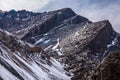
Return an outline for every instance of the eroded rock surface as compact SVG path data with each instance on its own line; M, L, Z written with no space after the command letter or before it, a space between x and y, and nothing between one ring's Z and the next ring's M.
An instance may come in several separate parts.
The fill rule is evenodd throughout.
M91 75L89 80L119 80L120 78L120 51L113 51L115 52L110 52L108 56L101 62L101 64L97 67L92 75L92 77Z

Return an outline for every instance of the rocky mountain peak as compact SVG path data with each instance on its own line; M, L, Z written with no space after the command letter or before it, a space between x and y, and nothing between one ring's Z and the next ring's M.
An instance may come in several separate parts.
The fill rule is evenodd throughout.
M68 70L73 72L72 73L74 74L74 78L73 76L72 80L86 80L86 77L90 75L92 70L94 70L95 66L97 66L103 57L101 57L105 54L103 53L108 49L107 46L108 44L112 43L112 39L113 41L116 36L116 32L113 29L110 23L108 22L110 21L104 20L106 21L102 21L91 23L89 23L85 25L81 28L76 31L76 32L71 35L70 35L64 39L60 42L60 45L64 54L61 56L65 56L63 57L62 58L62 62L67 64L70 66L65 68ZM80 72L82 73L79 73Z
M64 48L65 52L71 53L70 52L78 53L83 50L83 49L87 47L91 48L91 50L98 50L96 49L100 50L104 49L104 51L107 47L106 45L108 44L113 40L115 33L110 23L108 22L110 21L99 21L101 22L90 23L86 25L82 28L77 31L72 35L71 35L62 41L61 42L61 46L63 46L63 50ZM72 47L75 46L77 47Z
M49 13L54 14L58 13L56 14L68 14L68 16L71 15L76 15L76 13L70 8L63 8L58 10L52 11L47 12Z
M93 27L93 31L99 32L94 36L97 38L95 38L90 42L88 46L92 49L91 50L97 51L95 50L99 49L97 50L103 50L103 51L107 49L107 46L106 45L110 44L115 37L116 37L116 33L113 29L109 21L102 21L94 24L96 25L94 29ZM98 31L95 29L96 27L98 30ZM94 26L93 24L92 26Z

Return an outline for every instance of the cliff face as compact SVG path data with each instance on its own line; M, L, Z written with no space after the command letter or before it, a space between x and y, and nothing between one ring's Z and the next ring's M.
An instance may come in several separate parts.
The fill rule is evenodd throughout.
M101 22L91 23L86 25L82 28L76 31L76 33L71 35L63 40L61 42L61 46L63 46L65 52L69 53L71 52L78 53L83 50L83 49L88 47L95 52L96 51L97 53L97 49L99 52L99 50L103 50L103 51L108 48L107 47L106 45L111 43L111 42L114 38L115 33L111 25L108 21L99 21ZM72 47L75 46L77 47Z
M90 23L86 25L82 28L76 31L74 34L70 35L64 39L60 42L60 45L62 49L64 54L63 55L64 57L62 58L62 62L69 65L69 66L65 68L67 69L73 73L74 75L75 76L71 79L74 80L85 80L87 79L87 75L88 77L94 69L99 63L103 58L104 52L108 49L107 46L107 45L111 43L114 38L115 38L116 34L113 29L111 25L108 21L99 21L101 22Z
M64 23L64 22L72 17L76 16L78 14L76 14L72 11L73 10L69 8L65 8L63 9L62 9L54 11L47 12L41 13L36 13L25 11L26 10L16 11L12 10L8 12L3 13L3 15L1 12L0 16L1 20L0 18L0 26L1 28L6 30L12 33L18 37L20 39L22 39L28 42L34 43L35 41L32 37L38 36L44 34L48 32L54 28ZM89 20L81 16L80 16L76 18L75 18L73 22L71 23L79 23L85 21L87 22Z

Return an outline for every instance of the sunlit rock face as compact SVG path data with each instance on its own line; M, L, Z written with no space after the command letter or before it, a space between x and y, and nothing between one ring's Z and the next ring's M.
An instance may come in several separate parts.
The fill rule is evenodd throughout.
M101 70L101 67L97 67L100 63L100 65L104 65L100 62L103 61L105 57L108 57L110 51L118 51L120 48L120 34L115 32L112 27L112 26L108 20L101 21L97 22L94 22L90 21L86 18L76 14L73 10L69 8L65 8L59 10L41 13L35 13L23 10L19 11L12 10L8 12L0 12L0 28L2 28L0 31L0 66L2 70L2 73L0 73L0 79L4 79L7 80L11 79L12 80L17 79L24 80L89 80L87 79L97 80L102 79L104 76L100 78L101 74L97 74L97 73L101 73L99 71L95 72L96 70L100 68ZM113 58L117 58L114 55ZM111 78L108 75L109 79L108 80ZM104 70L102 73L104 74ZM94 79L92 78L95 77Z
M73 76L72 80L86 80L87 76L89 76L91 73L103 58L104 54L104 52L108 49L107 46L109 44L113 41L116 35L116 33L113 29L110 23L108 22L110 21L99 21L101 22L90 23L86 25L82 28L81 28L74 33L75 34L70 35L62 40L60 43L60 45L62 48L64 54L63 55L64 57L62 58L62 62L67 64L70 65L66 67L66 69L72 72L73 74L74 72L74 78Z

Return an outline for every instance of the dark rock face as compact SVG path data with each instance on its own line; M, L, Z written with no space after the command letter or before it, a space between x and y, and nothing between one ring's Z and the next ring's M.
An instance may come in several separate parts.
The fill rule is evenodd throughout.
M18 11L12 10L11 11L2 13L0 13L0 18L1 16L0 23L0 27L3 29L5 29L11 32L21 28L23 27L27 27L28 26L28 22L30 22L31 18L41 14L42 13L34 13L34 14L31 12L30 12L23 10L16 12Z
M5 12L3 15L1 12L0 17L1 17L0 21L0 24L1 28L6 30L12 33L18 37L20 39L22 39L28 42L35 43L35 41L32 37L38 36L44 34L48 32L54 28L59 26L60 25L65 23L66 21L67 20L73 17L74 19L70 22L68 23L75 24L83 22L86 22L84 21L88 22L88 19L85 18L81 16L79 16L72 11L73 10L69 8L66 8L62 9L54 11L47 12L41 13L36 13L25 11L26 10L18 11L12 10L8 12ZM77 16L75 19L74 16Z
M115 51L117 52L111 52L101 63L95 70L91 77L90 76L89 80L119 80L120 78L120 51Z
M113 29L111 25L108 21L102 21L104 22L96 23L94 24L97 25L102 28L98 31L97 30L98 33L96 37L90 42L88 46L89 46L92 51L93 49L93 52L97 52L98 51L99 53L99 50L103 51L101 50L105 51L107 48L106 44L107 45L110 44L113 39L115 38L116 34ZM97 28L97 27L98 26L94 27ZM93 31L95 30L96 31L94 28ZM94 26L94 25L93 24L93 26ZM103 26L104 26L104 27L103 28ZM94 45L94 46L93 47L93 45Z
M31 37L43 34L47 33L49 31L55 27L61 24L64 20L76 15L71 9L67 8L65 9L59 10L57 11L49 12L42 16L42 17L46 17L42 20L44 21L39 22L39 25L35 26L37 27L33 27L27 34L26 33L22 39L24 39L29 38L27 39L28 41L30 37Z
M104 50L108 47L105 45L112 43L110 42L114 39L115 33L113 30L112 26L111 25L108 21L100 21L102 22L91 23L84 26L84 28L82 28L75 33L76 34L71 35L62 41L61 42L61 46L63 46L63 47L65 51L65 52L69 53L71 52L78 53L84 49L84 48L88 47L92 50L96 50L97 52L97 48L99 50ZM72 47L74 46L76 45L76 47Z
M41 34L43 34L49 31L55 27L56 26L62 23L64 20L76 15L70 8L64 8L66 9L56 10L58 11L53 11L46 13L47 12L43 13L37 13L29 12L24 10L20 11L16 11L12 10L8 12L6 12L3 14L1 14L0 24L1 28L6 30L15 34L21 38L25 39L26 38L36 35Z
M60 25L55 27L55 28L43 35L36 36L34 37L36 40L35 44L38 45L43 46L41 47L45 48L51 45L53 46L57 43L57 39L61 40L60 41L69 35L74 34L72 33L76 32L77 29L81 28L86 24L91 22L86 19L82 21L81 22L81 18L84 18L82 17L77 15L75 16L70 18L66 20ZM44 42L48 41L47 44Z
M11 51L15 52L16 51L24 53L26 52L20 50L20 48L23 49L27 50L25 51L34 52L40 52L43 50L41 48L36 46L30 47L30 45L25 42L22 44L22 40L21 43L19 39L19 42L16 37L11 34L7 34L8 32L5 33L5 32L0 29L0 42L1 42L10 49L11 49Z

